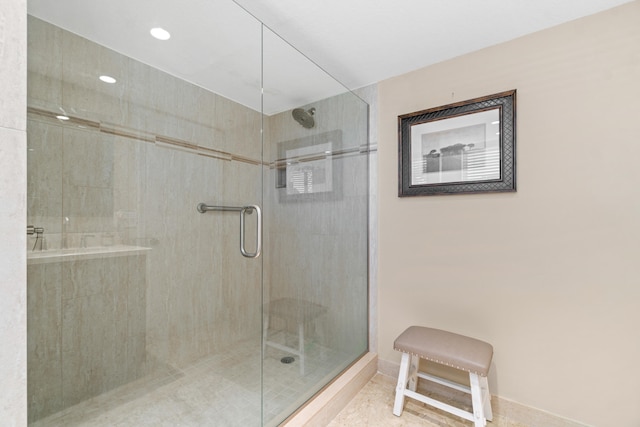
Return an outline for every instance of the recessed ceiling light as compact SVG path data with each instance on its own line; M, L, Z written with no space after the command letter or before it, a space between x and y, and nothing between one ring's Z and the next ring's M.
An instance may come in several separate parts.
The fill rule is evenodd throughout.
M161 40L168 40L171 36L169 32L162 28L158 27L150 29L150 34L155 38Z
M65 121L71 119L67 116L63 115L57 115L56 117L57 119Z
M106 83L112 84L116 83L116 79L110 76L106 75L102 75L98 78L102 81Z
M490 123L493 125L499 124L499 121L494 121Z

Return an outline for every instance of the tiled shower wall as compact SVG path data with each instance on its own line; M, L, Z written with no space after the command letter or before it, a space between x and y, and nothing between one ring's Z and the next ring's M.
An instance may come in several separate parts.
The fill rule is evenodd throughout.
M28 262L29 406L31 421L167 365L181 366L225 348L233 342L256 338L256 364L260 356L261 261L242 258L238 248L238 213L197 213L197 203L240 205L261 203L261 114L29 16L28 223L45 228L45 243L47 251L81 251L87 246L107 249L121 245L140 249L136 255L47 263ZM117 85L107 85L96 78L103 73L117 77ZM54 117L61 113L72 119L65 122ZM36 242L28 240L28 250Z
M30 420L33 421L43 416L107 391L140 377L145 373L145 279L146 257L142 255L61 262L35 263L32 259L28 266L28 377Z

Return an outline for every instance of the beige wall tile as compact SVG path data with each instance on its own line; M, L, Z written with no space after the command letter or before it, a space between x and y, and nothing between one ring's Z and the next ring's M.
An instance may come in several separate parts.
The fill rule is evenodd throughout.
M18 426L26 424L26 405L27 397L26 374L26 312L27 308L26 295L26 252L16 248L24 248L26 244L26 172L26 134L22 131L0 127L0 139L2 146L0 150L0 188L3 188L3 202L0 208L0 233L3 237L0 244L0 269L3 273L0 279L0 293L4 296L0 300L0 336L3 344L0 353L0 376L3 380L3 386L0 392L0 401L4 402L0 409L0 417L8 426ZM19 106L22 101L15 101Z
M61 334L62 364L62 386L63 406L67 407L136 379L143 374L145 355L144 334L146 305L144 296L146 263L144 256L104 258L62 263L62 317Z
M58 411L63 408L62 391L62 292L61 285L62 273L61 264L57 263L48 264L30 265L27 271L27 320L29 328L27 352L28 362L28 396L29 418L31 422Z
M28 199L27 222L31 225L45 228L45 237L52 248L51 236L62 232L62 223L61 219L62 211L62 127L52 125L35 120L28 120L29 131L27 138L27 166L29 172L27 176L27 195ZM31 249L33 247L34 239L30 238L28 243Z
M22 0L5 1L0 11L0 20L3 24L0 30L0 63L4 65L0 70L0 89L3 95L0 101L0 188L4 189L0 211L0 233L3 237L0 241L0 269L3 273L0 279L0 291L3 296L0 306L0 338L2 342L0 353L0 375L3 385L0 395L0 418L6 426L21 426L27 423L26 344L26 252L15 249L25 247L26 189L26 85L26 1Z
M27 52L28 70L28 105L32 107L49 109L61 113L62 99L62 63L61 59L63 54L62 41L63 31L59 28L48 24L28 14L27 22L28 26L27 36L28 40Z
M86 119L118 124L124 123L127 116L127 105L124 95L128 91L129 83L125 76L121 76L122 72L127 70L129 59L113 51L67 31L62 33L62 75L63 109L70 116L77 115ZM98 79L102 75L108 75L117 79L116 84L108 84Z
M4 5L0 17L3 24L0 30L0 44L2 48L0 52L0 63L4 65L0 71L0 91L3 95L0 101L0 110L2 114L0 118L0 127L22 130L26 129L25 105L27 92L26 77L27 68L25 52L27 47L26 32L26 1L22 0Z

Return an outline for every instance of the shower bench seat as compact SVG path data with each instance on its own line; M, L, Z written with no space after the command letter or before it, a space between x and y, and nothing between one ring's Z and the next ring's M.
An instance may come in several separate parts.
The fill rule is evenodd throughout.
M280 298L265 304L264 309L263 332L263 358L265 354L267 346L272 347L299 357L299 367L301 376L305 376L305 325L313 321L320 316L326 313L327 309L321 305L305 300L294 298ZM293 347L289 346L285 343L269 340L269 329L271 317L277 317L285 321L288 327L289 322L296 324L298 336L297 347Z
M472 338L437 329L418 326L411 326L402 333L394 342L394 349L403 353L396 390L393 414L399 417L402 413L405 397L409 397L431 406L453 414L473 422L475 427L482 427L486 425L486 421L492 419L492 412L490 402L491 397L488 385L487 376L493 354L493 347L488 343ZM417 392L418 379L424 379L471 395L472 407L473 412L467 411ZM420 359L468 372L470 387L419 371L419 365Z

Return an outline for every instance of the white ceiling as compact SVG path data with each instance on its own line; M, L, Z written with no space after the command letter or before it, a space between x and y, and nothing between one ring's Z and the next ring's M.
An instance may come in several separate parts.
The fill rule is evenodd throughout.
M356 88L451 58L623 4L632 0L333 0L311 1L289 0L235 0L241 5L293 44L350 88Z
M319 0L236 0L236 2L349 88L354 89L435 63L623 4L633 0ZM122 0L98 1L76 0L27 0L29 13L35 16L260 111L261 100L259 90L263 76L265 88L265 111L269 114L300 106L344 91L341 86L322 76L314 66L301 58L295 50L271 33L264 34L265 64L261 70L260 23L229 0ZM173 34L169 41L161 42L151 38L147 32L154 26L162 26Z

